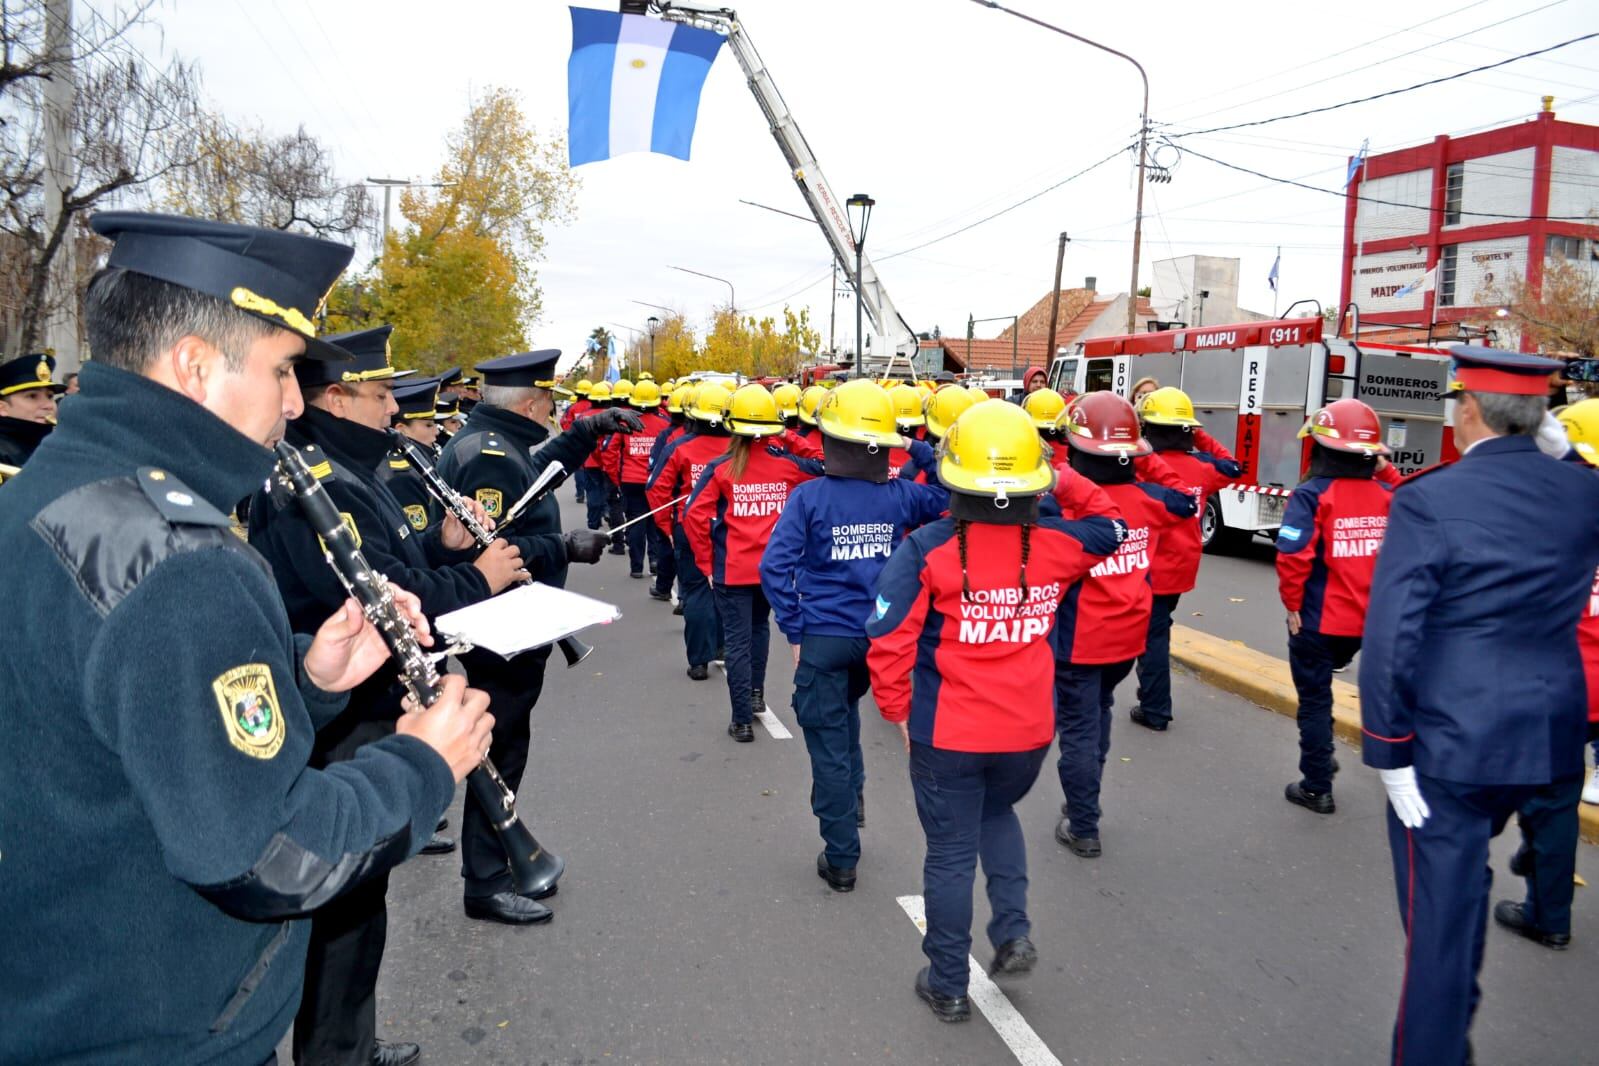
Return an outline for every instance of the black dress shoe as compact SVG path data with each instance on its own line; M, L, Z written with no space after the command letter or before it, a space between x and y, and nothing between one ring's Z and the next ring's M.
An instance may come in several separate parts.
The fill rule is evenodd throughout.
M1038 958L1036 948L1028 937L1019 937L1003 944L998 948L989 969L989 975L1029 973L1035 966Z
M1531 871L1531 852L1523 845L1513 854L1509 862L1509 870L1512 875L1520 877L1527 877Z
M681 601L673 607L672 615L680 617L684 615L684 606Z
M1156 732L1163 732L1167 730L1169 725L1168 721L1154 719L1148 716L1141 706L1134 706L1129 713L1129 717L1134 723Z
M856 881L856 868L839 868L833 866L827 861L825 850L817 856L816 866L818 875L823 878L834 891L844 893L853 891Z
M864 792L857 793L857 812L856 823L858 828L866 826L866 818L864 808Z
M512 925L540 924L551 920L554 916L552 911L542 904L512 892L507 891L484 897L465 897L463 901L466 916L473 919L491 921Z
M1058 842L1065 846L1076 855L1083 858L1099 858L1102 851L1101 843L1098 837L1077 837L1070 832L1068 819L1063 817L1056 827L1055 836Z
M740 743L752 743L755 738L752 723L743 723L735 722L728 725L727 734Z
M664 591L651 587L648 593L651 599L663 602L669 602L671 598L670 591Z
M930 967L924 967L918 972L915 982L915 993L928 1005L939 1020L948 1023L967 1022L972 1014L968 996L943 996L933 991L929 984Z
M382 1041L375 1041L371 1061L374 1066L413 1066L421 1061L421 1047L414 1043L389 1043Z
M1285 797L1288 802L1305 808L1319 814L1332 814L1337 810L1332 792L1316 793L1305 790L1300 782L1292 782L1285 787Z
M435 832L443 832L448 828L449 820L447 816L441 816L435 827Z
M758 714L762 713L766 710L766 706L763 689L752 689L751 696L751 709L753 714Z
M1527 916L1523 904L1509 900L1501 900L1495 904L1493 916L1496 923L1525 938L1556 951L1565 951L1569 946L1571 938L1569 933L1555 933L1544 931L1533 924Z
M435 832L429 841L419 852L424 855L440 855L452 853L456 848L456 843L454 839Z
M616 555L625 555L627 551L626 547L622 545L613 545L608 551L609 554Z
M643 571L630 571L629 577L635 579L642 579L646 576Z
M708 677L708 664L695 664L688 667L687 671L687 675L691 680L698 681L705 681Z

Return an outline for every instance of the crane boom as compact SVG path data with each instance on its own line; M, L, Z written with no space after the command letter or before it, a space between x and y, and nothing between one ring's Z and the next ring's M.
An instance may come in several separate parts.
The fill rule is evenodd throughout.
M764 115L804 199L823 232L837 262L848 277L854 275L856 250L844 202L834 194L805 138L777 88L765 64L731 8L700 8L662 0L653 5L663 19L723 34ZM908 358L916 352L917 336L897 311L869 258L863 257L855 289L883 344L878 354L900 352Z

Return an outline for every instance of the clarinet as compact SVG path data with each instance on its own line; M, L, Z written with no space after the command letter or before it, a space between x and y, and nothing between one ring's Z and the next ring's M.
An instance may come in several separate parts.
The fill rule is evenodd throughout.
M284 441L274 446L277 462L274 476L282 487L292 493L309 523L322 541L330 565L389 648L400 669L400 680L419 707L431 706L442 693L442 684L431 657L423 650L409 624L398 609L390 583L365 560L331 500L296 448ZM564 870L564 861L543 848L517 815L515 795L486 754L466 778L470 791L487 815L508 857L510 869L520 892L535 894L551 889Z
M477 518L462 496L440 476L430 458L415 441L393 430L388 430L390 441L402 450L421 479L426 490L442 507L456 518L475 540L480 550L487 548L496 537ZM591 653L593 648L571 636L558 638L556 642L569 668L575 667ZM557 477L528 503L527 509L553 491L565 479Z

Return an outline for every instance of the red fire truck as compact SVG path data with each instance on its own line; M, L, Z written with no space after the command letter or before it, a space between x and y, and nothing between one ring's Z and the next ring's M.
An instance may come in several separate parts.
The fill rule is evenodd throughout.
M1050 371L1050 386L1064 392L1112 391L1128 397L1135 382L1144 377L1181 388L1190 396L1205 430L1230 449L1244 469L1239 480L1208 499L1201 526L1209 551L1241 546L1260 533L1275 536L1289 494L1307 472L1310 443L1296 436L1310 414L1333 399L1360 398L1378 413L1394 465L1404 474L1456 457L1450 426L1452 411L1440 397L1447 385L1450 354L1439 348L1372 343L1324 337L1321 317L1262 321L1096 338L1079 344L1075 353L1056 357Z

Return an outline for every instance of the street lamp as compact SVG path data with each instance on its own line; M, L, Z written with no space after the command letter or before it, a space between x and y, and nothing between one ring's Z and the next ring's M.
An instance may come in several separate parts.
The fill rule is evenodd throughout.
M862 376L863 302L861 298L864 250L869 221L875 200L866 194L854 194L846 202L852 238L856 252L855 290L856 294L856 336L855 373L857 377ZM857 214L860 220L857 228Z
M1138 297L1138 273L1141 245L1142 212L1147 151L1149 85L1147 75L1140 63L1127 54L1095 41L1028 15L1005 7L994 0L972 0L980 5L997 10L1078 41L1128 61L1138 70L1143 83L1143 102L1140 118L1140 130L1134 236L1132 250L1132 273L1128 296L1126 332L1130 334L1136 332L1136 312Z
M671 269L720 282L727 285L730 291L730 297L729 310L736 312L736 296L732 282L727 279L682 267L669 265L669 269Z
M1001 321L1009 319L1012 323L1012 354L1011 375L1015 378L1018 364L1018 339L1019 315L997 316L981 319L976 319L969 314L967 336L967 371L971 372L971 343L974 337L974 330L975 324L997 321Z
M455 181L435 182L419 182L402 179L368 177L367 184L383 188L384 194L383 225L382 237L385 243L390 229L390 218L391 196L393 188L409 188L418 187L439 189L453 187L459 183Z
M647 324L649 328L650 350L650 368L652 376L656 373L655 350L655 334L661 320L656 316L650 316L647 320Z

